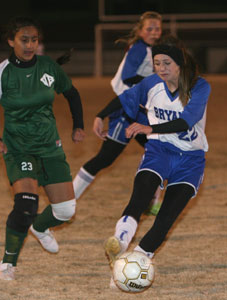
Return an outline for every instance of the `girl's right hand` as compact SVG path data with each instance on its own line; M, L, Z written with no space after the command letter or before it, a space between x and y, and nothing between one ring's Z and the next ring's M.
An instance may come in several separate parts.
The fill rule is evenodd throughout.
M93 126L93 130L96 135L103 140L106 140L107 132L109 131L103 130L103 120L101 118L97 117L94 120Z

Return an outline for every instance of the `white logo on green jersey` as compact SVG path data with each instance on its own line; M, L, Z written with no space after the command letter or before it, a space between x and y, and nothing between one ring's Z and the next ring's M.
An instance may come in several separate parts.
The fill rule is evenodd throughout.
M51 86L54 81L54 77L49 75L46 73L44 73L44 74L40 80L44 83L43 84L49 87L51 87Z

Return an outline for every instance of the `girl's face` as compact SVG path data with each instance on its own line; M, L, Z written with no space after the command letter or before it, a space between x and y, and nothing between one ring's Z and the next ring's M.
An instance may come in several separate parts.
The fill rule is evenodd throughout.
M13 48L14 48L14 52L17 57L22 61L29 61L32 59L36 52L38 45L39 41L39 36L37 28L33 26L25 26L27 27L22 27L16 34L14 38L14 40L8 40L9 45Z
M178 82L180 71L180 67L170 56L163 54L158 54L154 56L154 64L155 72L168 84L166 85L170 84L176 87L175 88L179 87L178 86Z
M139 36L143 39L144 42L152 46L154 44L155 40L159 39L162 33L162 25L160 20L151 18L149 19L145 19L142 27L139 32Z

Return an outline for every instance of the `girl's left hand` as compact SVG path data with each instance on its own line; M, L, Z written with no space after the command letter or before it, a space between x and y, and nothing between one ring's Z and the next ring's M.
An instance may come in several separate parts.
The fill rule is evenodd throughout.
M0 153L6 154L7 152L7 146L4 144L2 140L0 140Z
M127 128L126 129L126 137L129 138L133 138L138 134L144 134L148 135L152 133L152 127L144 125L137 123L133 123Z
M107 130L103 130L104 125L103 121L100 117L96 117L94 120L93 127L93 132L101 139L105 141L106 139L107 134L108 132Z
M83 141L84 137L85 139L85 134L84 130L80 128L77 128L73 130L72 137L73 142L76 143Z

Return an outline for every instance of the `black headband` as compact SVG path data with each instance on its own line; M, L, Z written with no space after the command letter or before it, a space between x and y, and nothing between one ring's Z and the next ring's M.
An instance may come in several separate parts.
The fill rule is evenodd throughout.
M172 46L161 44L163 45L156 45L152 47L152 56L154 60L154 56L158 54L164 54L169 56L180 66L182 66L184 63L184 58L182 50L174 46Z

